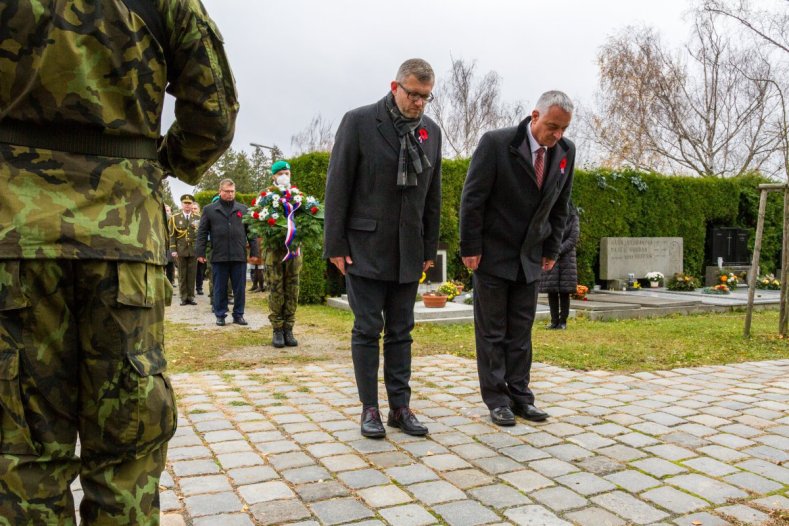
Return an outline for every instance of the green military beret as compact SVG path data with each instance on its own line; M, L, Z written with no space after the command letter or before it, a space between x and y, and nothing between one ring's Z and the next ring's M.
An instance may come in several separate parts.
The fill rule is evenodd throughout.
M194 196L190 194L185 194L180 197L180 201L183 203L187 203L191 204L195 201Z
M271 171L272 175L274 175L278 172L282 170L290 170L291 168L290 164L286 161L282 160L276 162L272 164Z

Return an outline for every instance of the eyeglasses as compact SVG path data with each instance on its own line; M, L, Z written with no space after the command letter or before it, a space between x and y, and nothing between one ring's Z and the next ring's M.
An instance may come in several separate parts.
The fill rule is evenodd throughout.
M408 98L411 102L416 102L420 101L420 100L426 104L432 102L434 99L434 95L431 93L427 95L423 95L415 91L409 90L402 85L404 84L397 82L398 86L403 89L406 94Z

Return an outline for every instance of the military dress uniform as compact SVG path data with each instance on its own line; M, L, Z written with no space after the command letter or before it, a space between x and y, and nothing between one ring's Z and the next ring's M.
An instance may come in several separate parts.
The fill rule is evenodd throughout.
M159 478L166 461L167 442L175 430L177 417L173 390L165 374L164 309L172 290L164 274L167 246L161 183L167 172L193 185L231 143L238 106L234 83L220 35L199 0L39 0L3 0L0 30L0 296L0 525L75 525L71 483L79 476L84 493L80 506L81 525L155 525L159 523ZM175 122L161 137L161 111L166 91L175 96Z
M179 294L181 301L181 305L194 304L196 284L197 264L195 249L197 230L201 217L195 213L188 216L182 211L171 216L169 223L170 251L178 253L176 262L178 271Z

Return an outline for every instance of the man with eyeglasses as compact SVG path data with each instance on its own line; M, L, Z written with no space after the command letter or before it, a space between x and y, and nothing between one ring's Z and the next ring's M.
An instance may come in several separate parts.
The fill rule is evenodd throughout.
M420 277L433 263L437 252L441 198L441 133L436 123L424 115L424 110L433 97L434 73L430 65L422 59L409 59L401 65L388 93L379 102L347 112L338 128L328 170L325 197L325 255L345 277L349 302L355 316L351 347L359 397L362 404L361 435L377 439L386 435L378 407L379 338L383 329L384 380L390 409L387 424L411 435L422 436L429 432L410 410L411 334L414 324L414 303Z

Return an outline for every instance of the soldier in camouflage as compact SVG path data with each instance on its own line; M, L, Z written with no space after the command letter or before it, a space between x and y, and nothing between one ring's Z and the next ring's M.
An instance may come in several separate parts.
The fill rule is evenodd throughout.
M196 305L195 298L197 267L197 261L195 251L196 234L200 219L199 214L193 213L194 197L189 194L185 194L181 197L182 211L171 216L168 225L171 255L176 259L179 278L179 296L181 300L180 305Z
M4 0L0 5L0 249L0 525L72 525L76 524L71 484L79 475L84 494L80 507L81 525L159 525L158 484L177 417L173 390L166 375L163 312L172 290L164 274L167 246L161 182L168 172L192 185L231 143L238 106L234 83L220 35L199 0ZM175 122L163 137L159 136L165 91L175 96ZM82 447L76 456L77 437Z
M295 313L298 305L299 285L299 276L302 266L302 255L284 261L287 251L284 246L276 249L266 248L264 261L265 265L266 281L269 287L269 319L273 329L272 346L279 348L299 345L292 332L295 321ZM290 188L291 184L291 178L290 164L282 160L274 163L271 168L274 185Z

